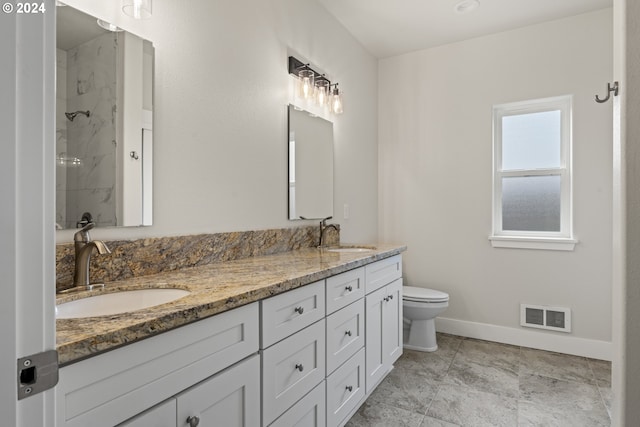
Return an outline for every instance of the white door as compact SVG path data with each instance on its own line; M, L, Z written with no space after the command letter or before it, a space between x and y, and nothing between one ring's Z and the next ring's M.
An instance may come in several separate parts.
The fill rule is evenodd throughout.
M52 389L18 401L17 364L18 358L55 349L54 303L55 299L55 233L54 224L55 170L54 153L55 137L55 6L53 0L44 0L45 11L31 14L18 14L14 9L17 2L5 2L0 17L0 128L0 196L2 200L0 211L0 272L2 279L2 296L0 300L0 335L2 342L0 349L0 411L2 425L22 427L54 426L54 397Z

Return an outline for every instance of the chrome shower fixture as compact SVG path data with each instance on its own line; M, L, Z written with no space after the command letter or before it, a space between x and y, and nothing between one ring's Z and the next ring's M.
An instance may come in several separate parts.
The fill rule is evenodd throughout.
M69 121L73 121L78 114L81 114L87 116L85 117L90 117L90 111L88 110L86 111L81 111L69 112L65 112L65 115Z

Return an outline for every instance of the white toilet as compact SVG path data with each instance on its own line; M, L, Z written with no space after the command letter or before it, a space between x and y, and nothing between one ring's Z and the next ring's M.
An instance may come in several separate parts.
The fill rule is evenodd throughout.
M406 321L410 322L408 339L404 343L404 348L412 350L431 352L436 351L438 347L437 348L435 325L434 319L448 307L449 295L444 292L425 288L408 286L403 286L403 316Z

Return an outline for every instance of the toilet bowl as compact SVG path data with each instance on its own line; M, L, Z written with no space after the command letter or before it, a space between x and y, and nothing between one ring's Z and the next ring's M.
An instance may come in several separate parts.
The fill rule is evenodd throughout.
M409 286L403 286L403 316L409 323L409 335L404 344L404 348L417 351L432 352L437 350L436 333L434 319L448 307L449 295L445 292L424 288Z

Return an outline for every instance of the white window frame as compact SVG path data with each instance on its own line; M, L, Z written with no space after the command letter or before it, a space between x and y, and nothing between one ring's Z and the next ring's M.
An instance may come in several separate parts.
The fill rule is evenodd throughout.
M573 234L572 155L572 95L554 97L497 105L493 107L493 211L492 215L493 221L492 234L489 238L493 247L559 250L573 250L577 242ZM561 112L561 149L560 168L546 168L502 171L502 117L558 110ZM525 177L528 176L561 176L561 209L560 232L534 231L515 231L502 229L502 177Z

